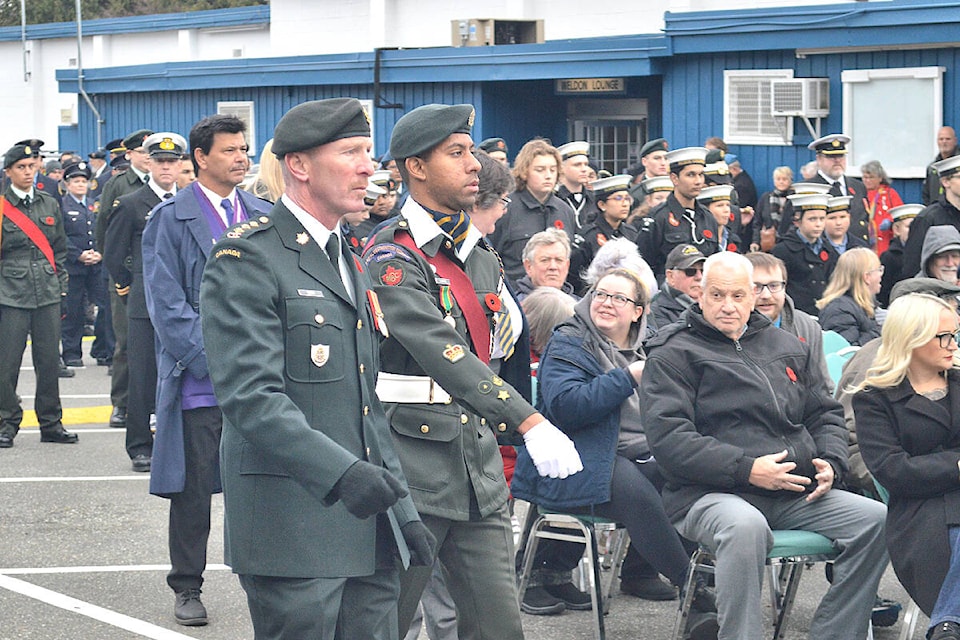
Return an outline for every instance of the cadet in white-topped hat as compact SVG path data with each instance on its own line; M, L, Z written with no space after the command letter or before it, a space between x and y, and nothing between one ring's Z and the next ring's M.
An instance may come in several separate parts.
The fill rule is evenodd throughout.
M830 185L822 183L802 182L793 183L791 187L795 195L796 194L828 194L830 190Z
M904 251L904 261L901 278L913 277L921 268L921 257L923 241L928 229L933 226L944 225L951 225L960 230L960 155L947 158L933 164L942 188L942 193L938 199L927 206L922 215L913 221Z
M788 206L783 210L791 214L794 226L783 232L770 252L785 262L787 273L787 293L793 301L795 307L811 315L820 313L815 303L822 295L839 256L832 246L823 238L826 221L826 211L830 197L826 194L807 193L788 195Z
M556 148L562 159L559 174L559 178L556 193L557 197L568 204L574 212L577 232L594 218L597 212L595 204L595 199L586 186L590 180L589 151L589 143L584 141L573 141Z
M571 260L569 273L576 276L574 284L577 295L585 295L588 286L580 277L581 272L589 266L600 247L610 240L622 237L636 243L638 229L627 222L634 198L630 193L632 176L628 174L620 174L594 181L590 184L599 214L576 234L571 254Z
M704 188L696 200L705 205L713 216L718 226L719 246L725 250L737 252L742 252L744 248L737 232L730 226L735 218L732 208L732 201L734 194L734 188L732 184L718 184Z
M668 152L666 158L670 168L670 178L674 188L664 203L651 211L652 222L645 224L638 239L638 246L644 259L648 262L660 281L664 278L666 257L675 246L686 243L693 244L705 255L709 256L719 250L719 231L715 219L703 204L698 203L697 199L705 185L704 168L708 151L705 147L685 147Z

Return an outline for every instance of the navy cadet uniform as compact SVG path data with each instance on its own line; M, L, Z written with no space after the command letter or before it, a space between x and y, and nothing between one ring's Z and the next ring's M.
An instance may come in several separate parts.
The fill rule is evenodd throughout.
M593 193L582 184L580 191L572 192L561 182L557 187L555 192L558 198L570 206L574 213L575 231L579 232L597 217L598 211ZM586 159L589 155L589 143L584 141L574 141L557 147L563 161L583 155ZM558 167L558 171L562 173L562 167Z
M920 212L911 224L909 236L904 249L902 270L898 279L904 279L915 276L921 269L921 258L923 242L930 227L940 225L950 225L960 230L960 209L948 197L947 193L941 193L937 199ZM948 179L960 171L960 155L956 155L938 162L933 165L940 179Z
M625 238L636 244L639 230L623 220L615 229L597 205L599 213L592 221L581 228L575 236L572 249L568 280L574 280L577 294L582 295L586 287L580 277L582 270L590 265L597 252L607 241L618 238ZM614 193L621 192L625 196L629 196L629 189L632 178L628 173L593 181L591 190L595 202L605 199Z
M63 360L69 364L82 364L82 341L85 318L85 299L98 306L98 323L105 305L109 304L102 276L101 262L86 264L80 261L80 255L87 250L96 250L95 233L96 214L89 193L80 202L73 194L66 192L61 199L61 211L67 239L67 256L65 264L70 279L66 299L66 313L62 323L61 341ZM64 181L79 177L90 179L91 173L86 162L73 162L64 167ZM95 353L98 346L102 351L101 336L97 338L91 353Z
M786 292L793 301L796 308L816 317L820 314L815 303L822 295L840 256L822 234L813 245L800 236L799 229L783 236L770 253L784 261L787 271L787 281ZM826 211L830 196L826 194L793 194L788 197L792 209L799 211L801 216L807 211Z
M126 425L126 414L128 403L129 376L127 343L128 337L128 322L125 302L117 292L115 283L107 284L111 302L111 314L115 337L115 346L111 379L111 402L114 408L110 421L111 427L122 427ZM104 255L104 260L110 260L110 255L104 248L106 232L110 224L112 215L120 197L137 191L147 182L148 174L140 174L132 165L124 172L113 177L108 183L101 194L96 233L98 245ZM122 142L123 153L118 157L123 158L127 150L141 147L144 139L154 132L142 128L128 135Z
M384 412L375 392L379 361L377 328L387 331L366 273L338 236L339 225L326 226L318 214L306 211L323 199L296 204L314 179L329 179L312 166L305 176L308 184L292 183L270 212L228 230L211 252L201 282L201 318L210 374L223 414L221 457L225 512L225 548L227 560L245 589L257 639L335 639L393 640L399 636L396 614L400 567L410 562L433 563L432 539L425 549L428 533L414 507L394 448ZM304 103L288 111L276 126L272 150L283 162L287 154L315 149L345 139L370 139L368 117L357 99L340 98ZM381 479L393 491L381 493L363 477ZM356 154L353 164L359 167L366 157Z
M735 216L733 209L732 199L736 193L732 184L717 184L705 187L697 197L697 202L709 208L712 202L730 202L731 211L728 218L727 224L722 227L718 224L718 245L722 250L740 253L745 253L748 247L743 245L735 223ZM712 217L714 212L710 212Z
M642 227L637 243L642 256L652 269L658 280L662 283L665 276L665 265L666 257L674 247L683 244L694 244L706 257L719 251L718 227L711 213L701 204L694 201L694 209L687 209L681 205L674 192L660 205L651 211L649 217L653 220ZM678 173L686 166L692 164L704 165L707 149L699 147L687 147L668 152L667 157L672 175Z
M378 396L385 402L397 449L416 507L438 541L440 558L457 611L460 638L496 638L500 640L523 638L514 576L513 537L506 501L509 495L496 436L510 436L531 416L541 417L521 394L497 375L498 361L488 363L495 336L504 282L498 258L462 211L452 215L426 210L416 199L431 193L428 182L411 179L410 196L398 216L373 236L363 255L389 326L389 338L382 343ZM447 140L462 140L472 127L474 112L470 105L426 105L404 115L394 127L390 152L400 163L419 156ZM430 573L430 567L414 567L402 576L399 610L400 628L407 629ZM532 433L544 426L561 475L582 466L572 444L564 437L552 438L553 426L544 420L523 435L531 452L534 448ZM454 220L453 234L439 226Z
M23 410L16 389L28 333L31 337L33 363L36 377L35 408L43 442L74 443L79 438L63 429L58 375L61 304L67 292L68 273L64 267L67 245L59 204L52 197L33 187L32 178L27 191L22 191L9 180L0 201L0 332L3 341L0 350L0 448L11 448L23 418ZM28 145L15 145L4 154L4 172L19 172L16 165L22 161L34 162L38 152Z

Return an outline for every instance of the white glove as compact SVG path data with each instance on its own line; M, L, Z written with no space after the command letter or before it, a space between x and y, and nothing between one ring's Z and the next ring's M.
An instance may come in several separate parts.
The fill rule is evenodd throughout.
M584 469L582 462L574 444L569 437L549 422L545 420L536 425L523 434L526 448L540 475L555 478L565 478Z

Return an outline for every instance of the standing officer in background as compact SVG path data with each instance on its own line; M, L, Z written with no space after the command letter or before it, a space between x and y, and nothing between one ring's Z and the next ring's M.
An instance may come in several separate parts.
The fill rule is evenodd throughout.
M67 256L65 265L69 278L65 317L62 322L62 356L67 366L82 366L82 340L85 317L84 298L98 306L97 323L101 323L101 317L105 305L109 304L102 276L102 257L96 246L94 233L96 217L92 201L88 193L88 182L91 175L90 169L84 161L66 164L64 171L65 193L61 200L61 209L67 240ZM104 335L96 338L90 353L104 352Z
M200 322L200 279L213 244L231 224L254 219L267 209L267 203L237 189L249 166L244 122L234 116L216 115L201 120L192 127L189 140L198 181L155 207L143 231L142 245L144 290L149 320L134 323L149 331L150 320L156 333L156 369L158 373L156 400L157 425L151 468L150 493L170 499L168 538L171 566L166 582L176 595L174 613L176 623L187 626L207 625L207 612L200 599L210 526L211 494L221 491L218 458L221 429L221 414L210 379ZM165 133L149 137L144 145L158 157L156 182L166 189L173 189L185 145L180 135Z
M521 434L540 474L562 478L583 468L573 443L523 399L520 393L498 376L499 352L508 358L516 345L509 336L515 334L505 314L504 274L496 253L486 245L467 214L477 198L479 162L473 155L471 131L475 115L472 105L431 105L421 106L402 117L394 127L390 149L411 195L398 216L374 235L363 254L389 325L389 335L381 347L382 367L376 393L387 405L395 442L417 509L438 541L440 558L457 611L459 637L511 640L523 637L514 575L513 536L507 505L508 492L496 435ZM431 570L429 566L411 568L401 578L399 628L407 630Z
M114 210L120 197L138 190L148 181L150 166L150 157L143 148L143 141L154 132L142 128L130 134L122 142L123 157L130 162L129 168L124 172L113 177L104 189L101 195L96 234L98 245L107 260L111 259L104 247L105 236ZM115 337L115 347L111 383L111 400L113 408L109 423L111 427L126 427L127 399L129 379L127 350L128 326L125 301L116 289L116 283L108 283L111 303L111 314Z
M866 206L867 190L859 179L844 175L847 168L847 146L851 141L851 137L841 134L831 134L812 141L807 148L816 152L817 173L809 182L831 185L830 196L851 196L850 209L850 235L858 237L872 247L876 239L870 237L870 224Z
M0 261L3 267L0 273L0 334L2 341L0 352L0 448L11 448L24 414L16 390L28 333L31 337L33 363L36 376L36 392L35 407L41 433L41 442L76 443L78 436L63 429L58 377L61 306L67 291L68 275L64 267L66 256L66 237L58 204L53 198L34 187L37 151L28 145L15 145L4 154L4 172L9 181L0 198Z
M153 441L150 425L150 414L154 411L157 382L157 368L154 344L155 335L146 304L141 243L146 220L155 206L177 194L176 182L180 169L180 157L187 147L183 136L168 132L154 134L145 139L143 145L151 160L151 169L148 182L137 190L118 199L105 238L106 265L115 284L117 294L125 301L128 324L128 410L126 420L125 447L134 472L150 472Z
M378 332L388 332L368 278L339 235L343 215L360 210L372 170L369 117L357 99L339 98L304 103L290 110L276 126L272 150L282 163L284 193L269 215L251 216L248 222L232 228L213 249L201 285L203 336L208 347L209 369L224 416L222 455L225 504L226 557L245 591L257 640L343 639L392 640L399 636L396 613L400 563L432 564L434 541L418 516L392 444L384 412L375 395Z

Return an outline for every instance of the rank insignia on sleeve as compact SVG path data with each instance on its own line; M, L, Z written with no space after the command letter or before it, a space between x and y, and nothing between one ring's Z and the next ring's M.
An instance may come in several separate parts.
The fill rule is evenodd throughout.
M380 275L380 281L384 284L390 286L395 286L399 285L403 282L405 275L402 266L394 266L388 263Z
M506 390L500 390L497 395L497 398L505 402L510 398L510 393Z
M328 361L330 353L330 346L323 344L311 344L310 358L313 364L318 367L323 367Z
M462 359L465 355L465 350L463 346L458 344L454 345L448 344L444 349L442 354L444 358L453 363L455 363Z
M296 234L296 242L301 245L306 245L309 240L309 234L305 232L301 232Z
M223 248L216 251L216 252L214 257L218 259L225 256L228 256L238 260L242 259L240 251L234 248Z
M478 391L482 394L489 394L493 390L493 386L491 382L487 380L481 380L478 384Z
M504 384L503 380L499 377L494 375L491 379L493 385L498 386L503 386Z

